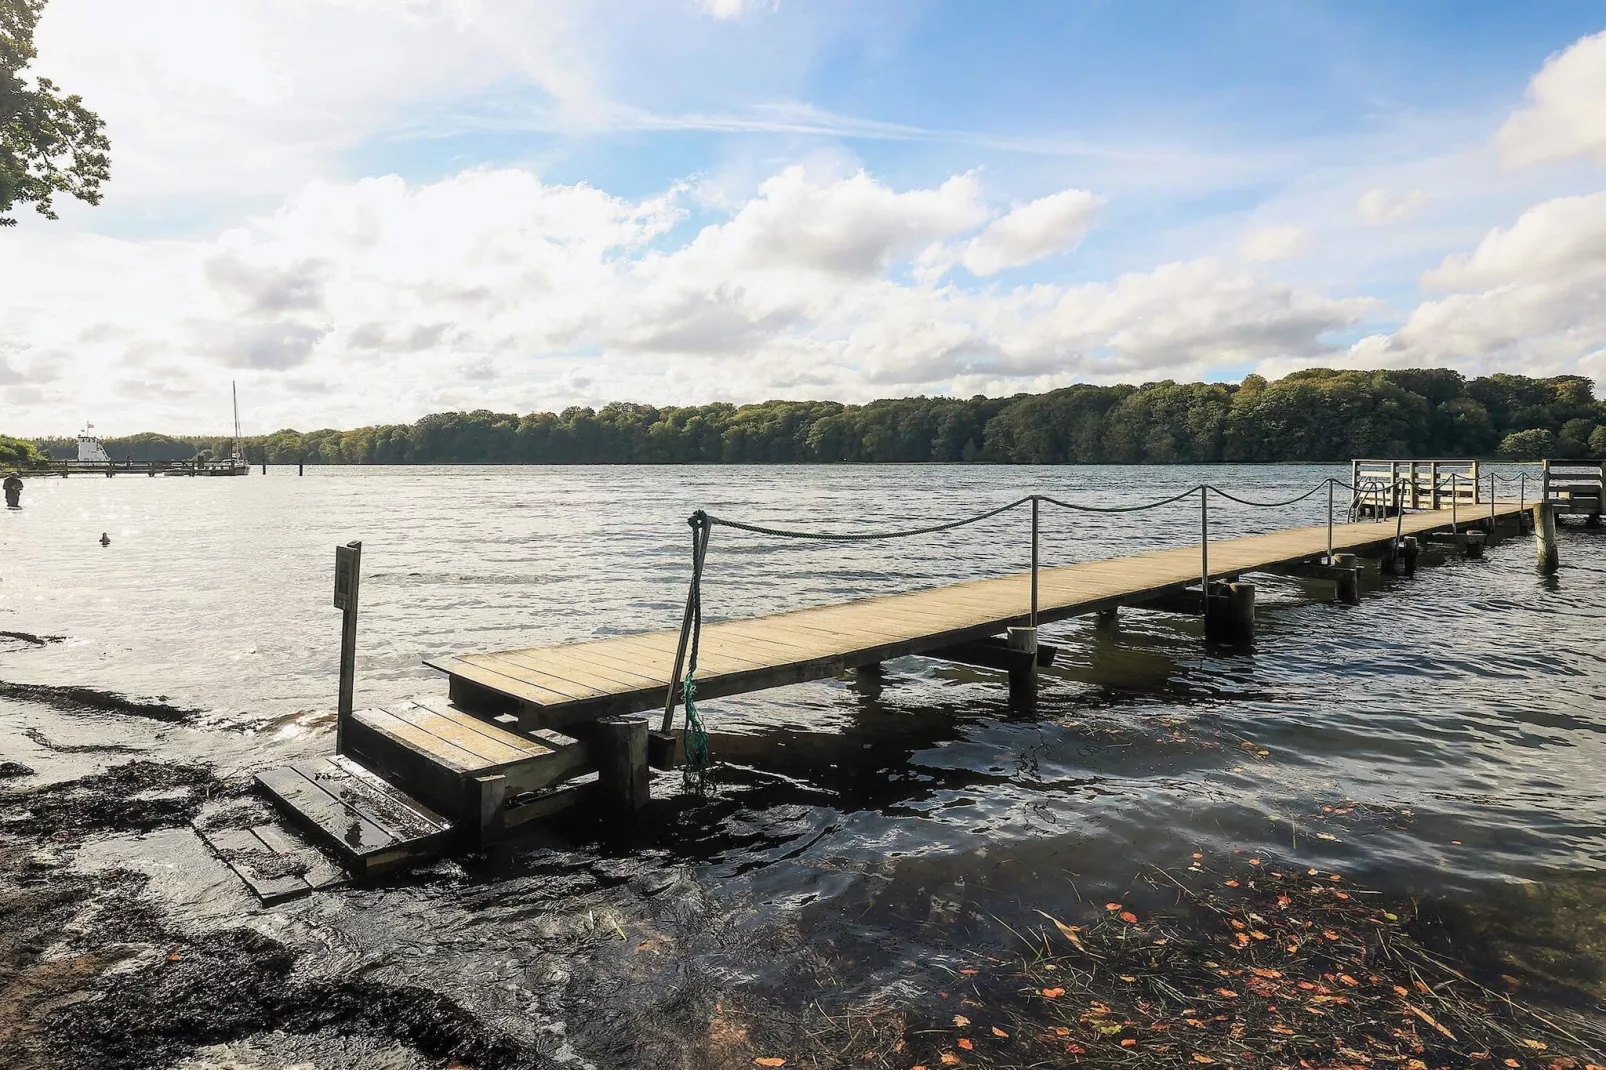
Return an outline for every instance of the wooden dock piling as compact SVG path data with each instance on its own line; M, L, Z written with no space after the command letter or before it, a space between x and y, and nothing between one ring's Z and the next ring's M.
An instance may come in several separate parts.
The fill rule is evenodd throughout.
M596 722L591 741L597 762L599 787L606 802L622 810L633 811L650 802L650 777L648 761L648 744L649 722L645 717L630 716L603 719Z
M1253 584L1241 582L1216 583L1210 595L1210 608L1205 617L1206 640L1220 645L1239 646L1250 644L1254 639L1256 590Z
M1023 657L1017 658L1008 671L1010 696L1012 700L1028 702L1035 701L1038 687L1037 656L1038 652L1038 629L1029 625L1024 627L1010 627L1007 631L1007 646L1010 651Z
M1549 501L1542 501L1534 505L1532 513L1539 571L1546 574L1554 573L1559 567L1559 554L1557 544L1556 517L1556 508Z

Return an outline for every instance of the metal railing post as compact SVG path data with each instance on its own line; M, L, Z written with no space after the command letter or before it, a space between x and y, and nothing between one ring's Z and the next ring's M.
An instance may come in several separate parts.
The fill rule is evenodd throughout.
M1458 514L1457 510L1459 493L1458 488L1458 473L1452 472L1450 477L1451 485L1452 520L1452 534L1458 534Z
M1329 477L1328 484L1327 523L1327 549L1326 564L1331 565L1333 556L1334 530L1334 480Z
M1031 499L1031 603L1030 626L1035 629L1038 623L1039 599L1038 573L1039 567L1039 497L1034 494Z
M1200 489L1201 493L1201 568L1202 590L1202 615L1208 615L1209 581L1208 536L1208 485L1202 484Z

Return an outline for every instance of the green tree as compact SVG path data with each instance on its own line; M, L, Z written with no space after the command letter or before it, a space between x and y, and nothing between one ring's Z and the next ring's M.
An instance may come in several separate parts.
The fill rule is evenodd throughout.
M1591 435L1588 443L1590 455L1599 458L1606 458L1606 424L1597 427Z
M0 469L9 470L19 468L28 468L43 464L48 459L46 454L31 442L16 438L0 435Z
M84 106L79 95L64 96L51 80L39 77L32 85L21 74L36 56L32 37L46 0L0 0L0 226L13 226L17 220L8 214L15 205L32 203L39 214L54 220L53 196L62 192L91 204L99 204L101 183L109 178L109 146L100 117Z
M1500 443L1499 454L1506 459L1526 461L1542 459L1553 456L1556 452L1557 436L1546 428L1532 428L1507 435Z

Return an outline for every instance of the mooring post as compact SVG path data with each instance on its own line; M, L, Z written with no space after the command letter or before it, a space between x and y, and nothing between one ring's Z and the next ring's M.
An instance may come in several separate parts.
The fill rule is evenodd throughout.
M1352 605L1358 605L1360 601L1359 573L1358 558L1353 554L1337 554L1333 560L1333 566L1340 571L1335 577L1338 601Z
M1007 647L1017 655L1008 670L1011 701L1034 701L1037 693L1037 629L1033 627L1009 627L1007 634Z
M1471 531L1466 534L1464 548L1465 556L1470 559L1483 559L1484 551L1488 537L1487 533L1480 531Z
M626 810L636 810L650 802L650 782L648 768L648 743L649 723L646 717L633 716L598 720L592 740L598 768L598 785L608 803Z
M1459 534L1458 525L1458 514L1457 510L1458 500L1458 473L1451 473L1452 534Z
M345 733L353 711L355 661L360 579L361 541L354 541L336 549L334 607L343 610L343 622L339 669L339 691L336 730L336 754L345 753Z
M265 461L261 463L261 474L266 476L267 472L267 465Z
M304 458L298 462L298 476L304 476Z
M1545 574L1554 573L1559 567L1555 511L1547 500L1542 499L1535 504L1532 512L1539 570Z
M1227 645L1248 645L1254 638L1256 589L1252 583L1229 582L1220 585L1220 593L1211 595L1212 608L1205 618L1205 630L1207 641Z
M1490 507L1489 522L1491 536L1494 532L1497 518L1495 472L1491 469L1489 474L1490 496Z

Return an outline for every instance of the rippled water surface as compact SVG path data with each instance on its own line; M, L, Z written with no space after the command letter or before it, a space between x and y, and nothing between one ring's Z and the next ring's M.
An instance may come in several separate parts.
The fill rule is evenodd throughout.
M1569 526L1557 577L1537 575L1531 539L1510 539L1480 561L1440 560L1409 580L1372 578L1360 607L1327 604L1316 586L1257 576L1261 616L1252 652L1207 652L1194 622L1125 610L1114 629L1076 620L1045 630L1064 648L1033 716L1011 715L1000 676L916 658L891 663L880 682L847 677L708 703L705 714L726 770L715 798L694 804L661 780L653 808L634 829L576 820L552 826L472 878L474 897L438 870L375 891L327 894L275 911L276 926L316 937L330 961L422 979L512 1017L536 981L523 954L541 923L528 899L626 858L689 874L709 906L709 942L680 948L680 966L781 989L828 945L837 989L870 993L963 942L1007 942L997 923L1073 894L1091 899L1195 852L1272 851L1337 869L1380 888L1444 901L1503 949L1598 991L1606 926L1606 538ZM1285 497L1347 470L1324 468L759 467L399 468L276 470L242 479L32 480L21 511L0 515L0 630L67 637L61 643L0 645L0 681L91 687L201 711L181 726L0 700L0 753L62 780L127 753L213 763L228 776L330 750L339 616L330 604L334 544L364 541L359 702L444 693L422 657L676 626L688 571L690 509L761 522L842 530L913 524L977 511L1034 490L1103 505L1166 496L1204 480L1248 496ZM1023 569L1028 561L1027 516L1020 511L958 532L892 544L818 545L715 532L704 599L711 616L740 616ZM1073 562L1197 540L1196 503L1110 516L1045 512L1044 563ZM106 856L160 871L174 909L208 925L251 908L231 876L179 831L105 845ZM1277 512L1213 505L1212 537L1323 521L1326 495Z

